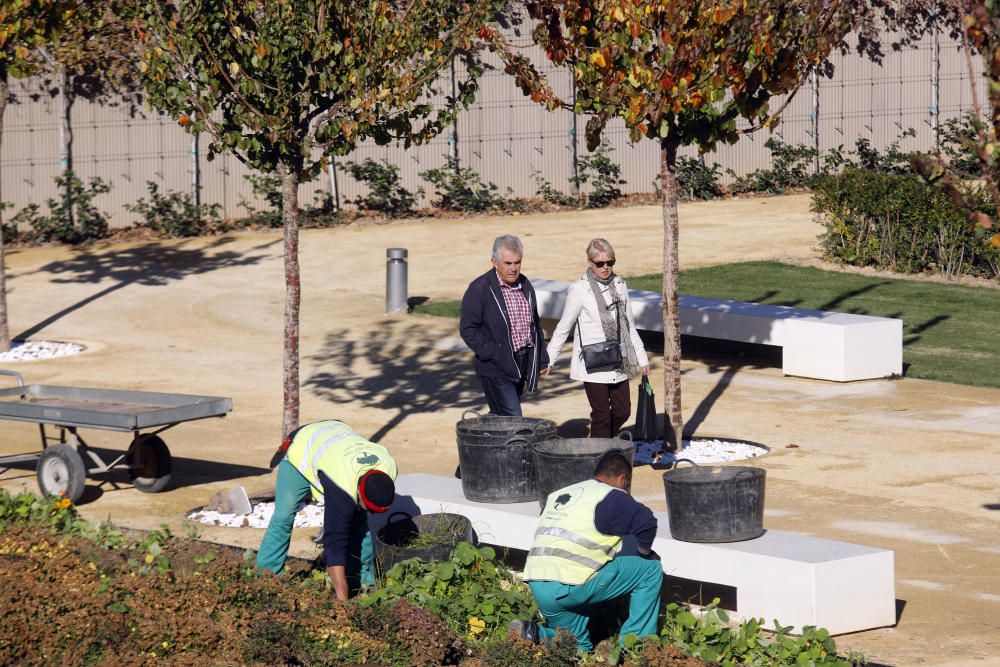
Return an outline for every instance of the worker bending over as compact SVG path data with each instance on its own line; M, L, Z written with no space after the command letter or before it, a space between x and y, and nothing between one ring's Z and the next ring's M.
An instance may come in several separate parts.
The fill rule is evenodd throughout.
M587 627L591 605L630 594L629 614L619 634L623 638L629 634L641 637L656 635L662 573L660 559L651 548L657 529L657 522L651 511L629 495L633 468L627 458L616 451L603 456L597 465L593 479L567 486L549 495L542 513L526 563L524 576L548 625L543 627L532 621L512 621L510 632L536 643L553 638L558 628L565 628L576 637L579 650L589 652L593 647ZM621 547L622 535L635 535L640 556L615 557Z
M367 512L381 513L388 510L395 497L396 463L383 446L370 442L341 421L325 420L300 427L288 435L271 462L278 465L274 513L265 532L256 560L258 569L280 573L286 561L295 515L300 503L311 492L314 499L325 498L323 539L325 563L338 599L344 600L361 586L374 585L373 552Z

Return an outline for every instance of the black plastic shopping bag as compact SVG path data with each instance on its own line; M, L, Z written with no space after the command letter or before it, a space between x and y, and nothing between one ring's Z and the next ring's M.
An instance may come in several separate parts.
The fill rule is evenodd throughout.
M657 423L657 415L653 390L647 376L643 376L639 387L635 429L633 435L634 440L655 440L659 438Z

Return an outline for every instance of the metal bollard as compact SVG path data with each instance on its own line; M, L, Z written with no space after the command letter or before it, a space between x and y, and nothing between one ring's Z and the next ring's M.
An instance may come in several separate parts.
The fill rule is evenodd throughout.
M408 251L404 248L387 248L386 277L386 314L398 313L407 311L408 275L407 257Z

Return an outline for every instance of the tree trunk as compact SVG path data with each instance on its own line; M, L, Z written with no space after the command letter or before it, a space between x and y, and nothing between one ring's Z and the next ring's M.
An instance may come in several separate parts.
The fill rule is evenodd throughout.
M7 308L7 304L5 280L5 265L3 236L3 207L0 203L0 352L7 352L10 348L10 341ZM2 149L3 122L9 90L8 74L5 66L0 65L0 149ZM0 172L0 186L2 186L2 172Z
M664 351L664 392L665 444L668 451L680 451L682 444L683 420L681 408L681 346L677 283L679 262L678 255L679 229L677 202L676 156L677 144L671 135L661 141L660 154L661 181L663 188L663 272L662 276Z
M299 182L299 170L293 167L281 166L279 170L282 182L282 214L284 226L284 258L286 291L284 315L283 395L282 438L299 426L299 318L301 291L298 255L298 209L297 193Z
M75 212L73 208L73 186L71 176L73 172L73 136L71 119L72 107L74 99L70 78L65 66L59 66L60 134L60 158L62 173L64 180L62 193L66 215L66 223L69 228L75 227Z

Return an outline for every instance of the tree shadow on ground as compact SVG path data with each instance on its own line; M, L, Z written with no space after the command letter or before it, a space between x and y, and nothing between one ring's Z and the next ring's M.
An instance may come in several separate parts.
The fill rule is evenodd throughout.
M367 407L395 410L395 414L369 438L377 443L410 415L460 408L487 412L481 386L473 369L473 356L455 332L452 336L442 337L440 328L423 322L404 319L391 319L383 322L381 331L371 335L344 330L336 330L328 333L322 349L310 359L320 370L304 382L304 387L323 399L336 404L359 402ZM539 379L539 397L547 399L582 391L579 382L569 379L564 366L560 366L561 372ZM532 416L533 405L528 397L523 407L527 416Z
M192 275L198 275L222 269L259 264L267 255L260 252L279 241L268 242L245 251L220 250L233 239L222 237L205 246L185 247L185 241L175 246L152 242L137 246L103 252L90 248L78 251L68 260L55 261L29 272L18 274L17 278L33 274L50 274L54 283L96 284L111 281L109 285L89 296L60 310L16 335L14 339L26 339L37 334L53 323L95 301L133 284L148 286L164 286Z

